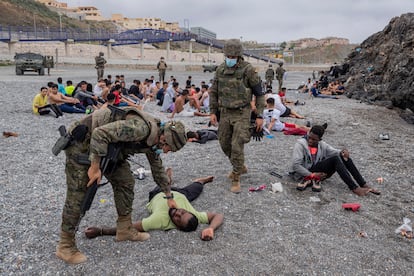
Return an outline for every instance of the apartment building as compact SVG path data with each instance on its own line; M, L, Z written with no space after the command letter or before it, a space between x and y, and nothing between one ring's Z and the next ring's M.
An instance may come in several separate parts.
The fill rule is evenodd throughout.
M110 20L127 29L144 29L149 28L159 30L163 30L171 32L180 32L180 28L178 22L166 22L158 18L127 18L120 14L112 14L111 19Z

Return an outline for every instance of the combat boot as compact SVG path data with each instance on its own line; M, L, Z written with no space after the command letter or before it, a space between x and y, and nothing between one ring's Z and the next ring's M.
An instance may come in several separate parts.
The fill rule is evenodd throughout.
M245 166L247 165L243 165L243 167L240 174L246 174L248 171L247 167ZM233 179L233 171L229 173L228 177L229 179Z
M241 192L240 179L240 174L237 174L233 172L232 182L230 191L234 193L239 193Z
M151 237L148 233L142 232L137 231L132 225L131 216L131 214L124 216L119 216L117 222L116 238L114 239L117 241L124 241L128 240L133 241L143 241L147 240Z
M81 263L86 262L87 258L86 256L77 249L75 239L75 234L72 234L67 232L61 231L60 240L58 245L56 249L56 256L61 259L67 263L72 264L77 264Z

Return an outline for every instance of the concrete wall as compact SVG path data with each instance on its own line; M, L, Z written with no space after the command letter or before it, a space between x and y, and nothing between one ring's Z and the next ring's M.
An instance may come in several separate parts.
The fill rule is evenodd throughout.
M143 56L141 56L141 45L115 46L111 47L111 57L108 59L108 48L104 45L100 45L84 43L70 43L68 46L68 55L66 55L65 48L65 43L61 42L33 43L34 42L17 42L13 44L11 54L8 43L0 43L0 60L9 61L13 61L14 53L26 52L30 51L44 55L50 55L54 56L56 62L56 49L58 54L57 60L59 64L94 64L94 58L99 52L103 51L108 62L108 66L116 66L149 69L154 69L161 56L167 58L167 51L156 49L150 45L144 44ZM172 50L171 49L169 59L166 60L171 69L178 70L191 71L201 70L201 66L208 60L208 53L192 53L190 62L190 53ZM267 69L268 63L266 62L257 60L253 58L245 57L245 59L258 69L261 73ZM223 62L224 58L223 53L211 53L209 58L219 64ZM316 70L325 69L327 65L314 65L303 67L307 70L312 69ZM296 67L293 70L300 70L303 66ZM291 70L287 63L284 68Z

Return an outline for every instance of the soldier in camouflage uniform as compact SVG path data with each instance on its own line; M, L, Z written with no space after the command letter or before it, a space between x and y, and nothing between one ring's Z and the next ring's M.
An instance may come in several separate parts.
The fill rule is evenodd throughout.
M238 193L241 191L240 182L240 174L247 173L247 169L244 163L244 144L249 142L251 137L250 123L251 113L251 103L254 94L257 114L262 114L265 105L264 98L264 94L262 90L261 81L254 67L243 59L243 49L240 41L236 39L226 41L223 50L225 57L225 61L217 68L210 92L210 115L211 124L217 125L217 112L220 112L220 118L218 132L218 136L221 147L226 156L230 159L233 169L229 176L232 181L230 192ZM261 131L263 124L263 118L257 115L256 122L256 131Z
M103 78L105 65L107 62L104 57L104 53L103 52L99 52L99 55L95 57L95 64L96 62L95 68L97 69L97 73L98 81Z
M109 144L116 143L122 143L123 147L117 159L116 166L112 172L104 172L105 177L111 182L118 216L116 235L116 241L143 241L149 239L149 233L138 232L132 225L131 217L135 180L130 170L130 165L125 158L136 153L145 153L149 162L154 180L164 193L170 208L175 208L176 204L168 186L168 179L159 154L163 152L176 151L182 148L186 143L185 126L180 122L170 121L164 125L157 119L132 107L126 107L123 116L113 116L113 111L106 109L100 110L88 116L73 124L69 130L74 140L70 146L65 149L66 157L66 167L67 187L66 200L62 215L62 219L60 241L55 254L67 263L75 264L85 262L87 257L76 248L75 234L80 218L81 204L88 187L95 181L99 183L101 178L100 161L102 157L106 156ZM88 155L91 165L79 164L79 155Z
M157 69L159 73L159 80L160 82L164 82L165 78L165 75L167 67L168 67L164 59L164 57L161 57L159 62L157 64Z
M269 68L266 70L265 74L266 84L266 88L272 88L272 81L274 80L275 72L273 69L271 64L269 64Z
M49 75L50 77L50 68L53 68L54 66L54 60L53 56L45 56L44 59L44 65L47 70L48 77Z
M283 66L283 62L279 62L279 66L276 70L276 77L278 81L279 86L278 91L281 91L283 83L283 81L284 73L286 72L284 68L281 66Z

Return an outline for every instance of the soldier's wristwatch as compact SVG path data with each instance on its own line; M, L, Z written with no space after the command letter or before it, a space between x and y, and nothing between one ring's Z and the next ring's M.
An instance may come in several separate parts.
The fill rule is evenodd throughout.
M174 197L172 192L170 196L164 196L163 198L168 200L169 199L173 199Z

